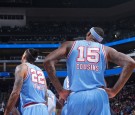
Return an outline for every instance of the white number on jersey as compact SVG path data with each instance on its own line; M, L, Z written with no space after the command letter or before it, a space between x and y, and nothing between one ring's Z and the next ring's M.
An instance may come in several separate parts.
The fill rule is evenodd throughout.
M34 69L30 69L32 80L32 81L37 83L45 85L43 84L45 84L45 80L44 75L42 71L37 71Z
M78 47L78 52L79 52L77 59L78 62L85 62L87 60L88 62L90 62L90 63L98 63L99 62L100 56L99 52L100 52L99 48L90 48L88 47L87 48L83 46L80 46ZM86 50L86 56L84 55L84 52ZM86 58L85 58L86 57Z

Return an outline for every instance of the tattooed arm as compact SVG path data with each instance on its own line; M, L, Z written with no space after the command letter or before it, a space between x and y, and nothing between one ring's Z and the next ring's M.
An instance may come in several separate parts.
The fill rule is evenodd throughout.
M114 88L106 88L106 92L107 91L110 98L114 97L118 92L119 94L119 92L123 87L131 75L135 67L135 61L133 59L126 55L117 51L114 49L109 47L105 47L105 50L107 54L107 57L108 61L112 62L122 67L123 67L122 73L121 74L118 80L113 87Z
M15 106L12 110L12 115L20 115L20 114L17 108Z
M27 66L24 64L20 64L22 65L17 66L15 72L15 80L12 92L11 92L7 105L7 107L6 107L4 115L9 115L10 111L12 111L13 107L14 108L20 94L20 93L22 86L23 82L23 78L26 76L27 72Z
M63 99L67 99L66 98L69 93L69 91L66 92L61 85L57 77L56 76L55 64L61 59L66 57L69 52L69 51L71 48L73 44L73 41L68 41L64 43L63 43L60 48L59 48L52 52L45 58L44 63L45 70L46 70L48 74L50 79L58 93Z

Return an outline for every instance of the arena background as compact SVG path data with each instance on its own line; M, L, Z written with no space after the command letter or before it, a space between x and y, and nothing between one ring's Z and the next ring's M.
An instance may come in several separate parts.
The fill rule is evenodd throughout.
M104 29L105 33L103 44L114 48L119 51L125 53L135 59L135 0L72 0L0 0L0 114L2 114L2 109L6 104L8 99L11 92L14 81L14 74L15 68L20 62L21 57L26 48L34 48L39 49L40 55L35 64L44 70L43 63L44 58L52 51L60 46L63 41L70 40L80 40L85 39L85 35L89 30L93 26L99 26ZM110 100L110 104L113 111L117 114L125 115L134 114L135 106L135 72L128 81L126 85L122 90L115 98ZM118 78L121 71L121 68L109 62L109 66L105 73L105 77L107 81L108 87L112 87ZM66 59L62 59L56 66L57 74L62 84L65 77L67 76L66 71ZM48 83L51 90L57 95L57 94L54 88L47 78ZM48 74L44 71L46 78Z

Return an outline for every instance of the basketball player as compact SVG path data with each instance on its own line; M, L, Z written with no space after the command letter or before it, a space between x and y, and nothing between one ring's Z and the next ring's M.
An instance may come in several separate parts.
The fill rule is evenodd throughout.
M51 81L56 89L58 93L62 98L66 100L67 98L67 115L110 115L110 109L108 97L111 98L115 97L123 87L131 75L135 67L135 63L133 59L129 57L124 54L119 52L112 48L102 45L101 42L103 40L104 30L98 27L92 27L86 36L86 40L74 41L68 41L62 44L60 48L57 49L51 53L45 58L44 62L44 66L49 76ZM122 67L123 67L122 73L121 74L118 80L112 88L106 88L104 78L104 74L106 66L108 61L112 62ZM67 72L69 79L69 83L70 83L69 87L70 91L66 90L64 90L56 76L55 64L62 58L67 58ZM73 92L75 93L70 93Z
M48 112L46 104L46 98L45 98L47 90L46 81L43 73L41 69L33 64L35 61L38 55L38 51L35 49L27 49L24 53L22 57L22 64L16 67L15 74L15 81L13 89L8 101L8 102L4 115L9 115L9 112L12 110L16 103L20 94L20 98L21 96L22 98L21 104L23 107L22 115L48 115Z

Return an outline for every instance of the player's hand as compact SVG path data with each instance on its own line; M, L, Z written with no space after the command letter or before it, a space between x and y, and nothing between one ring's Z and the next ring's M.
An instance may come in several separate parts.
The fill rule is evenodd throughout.
M61 90L61 92L59 94L62 99L66 100L69 95L71 92L72 91L67 90L63 90L65 89Z
M65 106L64 105L65 100L61 98L60 97L59 102L61 106Z
M102 89L106 89L105 90L107 93L109 98L112 98L116 96L116 94L114 90L112 89L114 88L104 88Z

